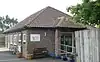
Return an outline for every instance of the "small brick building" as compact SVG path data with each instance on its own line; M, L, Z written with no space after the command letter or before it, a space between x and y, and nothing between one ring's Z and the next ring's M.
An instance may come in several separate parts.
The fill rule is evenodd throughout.
M53 53L57 55L60 54L67 53L65 54L70 53L74 54L75 52L75 48L74 33L75 31L85 29L85 27L72 21L70 16L58 10L51 7L47 7L33 14L26 18L22 21L13 27L9 29L4 32L6 35L5 37L7 45L9 46L7 46L8 48L12 45L10 44L15 45L18 47L18 51L22 53L25 58L26 54L32 54L33 48L42 48L46 47L48 51L48 55L49 54Z

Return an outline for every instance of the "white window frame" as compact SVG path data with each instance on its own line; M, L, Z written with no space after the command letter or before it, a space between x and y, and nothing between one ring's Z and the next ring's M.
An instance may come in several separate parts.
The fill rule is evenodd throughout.
M9 35L10 37L9 41L10 39L10 44L13 44L13 38L12 40L13 36L14 35Z
M23 34L23 42L26 42L26 34Z
M14 34L13 38L14 36L13 41L13 45L17 45L17 34Z
M71 53L69 54L74 54L74 49L76 49L74 45L74 32L61 32L61 34L65 34L69 33L67 34L71 33L72 35L72 46L67 45L59 44L60 45L60 49L58 50L65 52L63 53L59 53L62 54L66 54ZM71 47L72 47L72 52L64 51L66 50L61 50L61 45L68 47L66 46ZM60 42L61 44L61 39ZM65 43L65 42L64 41L64 43ZM67 51L67 48L66 49Z
M18 52L22 53L21 52L21 47L22 46L18 45Z
M18 34L18 41L21 42L21 34Z

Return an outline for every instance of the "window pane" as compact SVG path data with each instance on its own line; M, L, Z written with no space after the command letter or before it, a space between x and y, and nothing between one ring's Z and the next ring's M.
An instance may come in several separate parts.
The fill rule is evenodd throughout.
M26 35L24 35L24 40L26 40Z
M68 41L65 41L65 45L68 45Z
M72 46L72 37L70 36L65 36L65 45L67 45Z
M61 41L61 44L64 44L64 41Z
M19 34L19 40L21 40L21 34Z
M67 51L70 52L72 52L72 47L67 47Z
M71 47L72 45L72 37L69 37L69 42L68 43Z
M23 34L23 42L26 42L26 34Z
M64 53L64 51L59 51L62 53Z
M76 53L76 49L74 47L73 49L73 53Z
M61 44L64 44L64 36L61 36Z
M65 50L65 49L64 45L61 45L61 50Z

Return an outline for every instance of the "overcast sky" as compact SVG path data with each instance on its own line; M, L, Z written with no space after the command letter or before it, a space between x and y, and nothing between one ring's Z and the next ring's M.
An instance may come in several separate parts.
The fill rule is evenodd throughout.
M8 14L10 17L13 17L18 19L18 21L22 21L24 19L28 16L42 9L43 8L47 7L48 6L54 7L55 8L61 11L66 13L66 11L67 13L66 8L72 5L77 5L75 4L80 3L80 0L0 0L0 16L4 16Z

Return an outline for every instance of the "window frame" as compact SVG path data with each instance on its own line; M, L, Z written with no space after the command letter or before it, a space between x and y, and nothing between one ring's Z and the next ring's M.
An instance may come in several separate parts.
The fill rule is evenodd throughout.
M7 36L7 40L5 41L9 41L10 44L13 44L13 37L11 36L14 36L10 34Z
M68 34L71 34L72 39L71 37L72 41L71 39L72 42L72 45L70 46L71 45L67 45L66 46L65 41L63 38L64 43L63 41L64 44L61 44L61 40L62 38L60 36L60 49L58 50L62 51L61 54L68 54L68 53L71 54L75 53L77 51L73 51L76 50L75 45L74 47L75 41L74 40L75 36L74 38L74 32L62 32L60 33L62 37L62 35L66 36ZM67 47L71 47L72 48L72 52L68 52ZM61 49L61 46L64 46L64 50ZM71 35L69 35L69 36L70 36ZM63 52L64 53L62 53L62 52Z
M13 44L16 45L17 45L17 34L14 34L13 37L14 37L13 40Z
M26 34L23 34L23 42L26 42Z
M21 42L21 34L18 34L18 41Z

